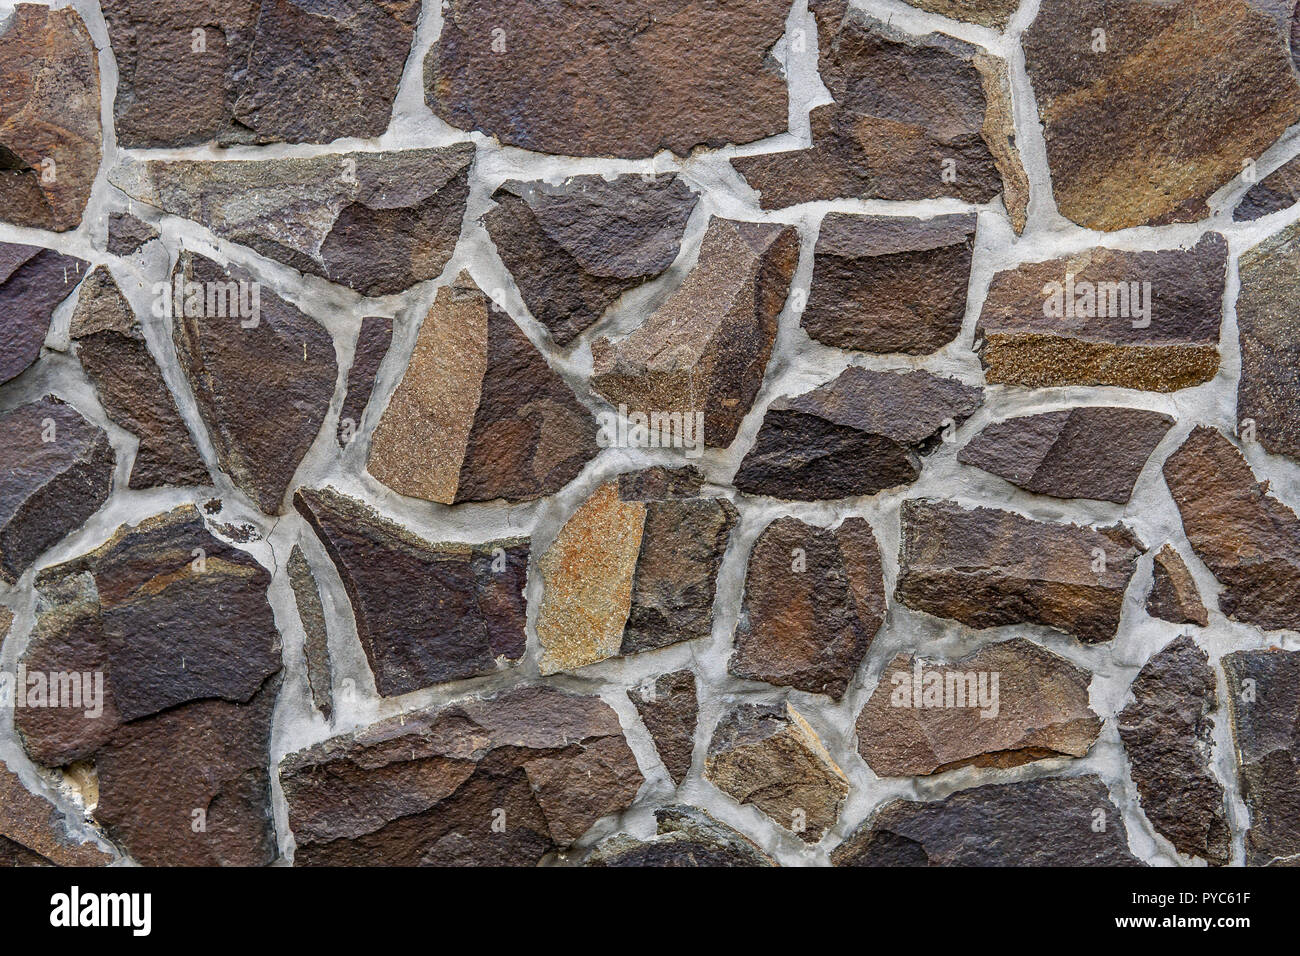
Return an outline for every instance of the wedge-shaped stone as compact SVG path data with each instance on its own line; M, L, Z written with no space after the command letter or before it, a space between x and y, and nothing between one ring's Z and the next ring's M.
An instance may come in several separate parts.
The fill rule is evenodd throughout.
M29 754L36 762L55 767L83 761L93 762L98 781L98 800L91 817L136 861L147 866L267 864L276 856L268 767L272 717L281 671L280 643L266 592L271 576L249 556L209 533L195 508L188 505L122 529L98 550L40 574L37 625L21 662L29 675L67 674L102 675L102 712L91 719L85 706L16 709L15 725Z
M50 395L0 415L0 580L13 583L39 556L78 527L103 504L110 494L115 458L106 433L83 418L73 407Z
M65 812L43 797L28 791L16 775L0 763L0 867L17 866L65 866L86 867L101 866L111 861L113 856L89 841L83 842L72 830L71 822Z
M1208 615L1193 577L1179 553L1170 544L1165 544L1153 558L1153 585L1146 602L1147 614L1177 624L1194 624L1204 627L1208 626Z
M798 232L791 226L740 222L714 218L705 234L696 266L670 298L641 327L615 344L604 338L592 342L593 371L592 387L616 406L626 405L630 413L678 413L696 420L703 413L705 445L724 448L732 442L760 387L777 333L777 319L783 307L798 258Z
M994 275L976 331L976 344L990 384L1047 387L1074 385L1111 386L1170 392L1212 380L1221 364L1218 349L1226 277L1227 243L1221 235L1210 232L1190 250L1128 252L1096 248L1065 258L1029 264Z
M1300 156L1284 164L1250 188L1234 210L1233 217L1236 222L1252 221L1293 206L1300 198Z
M1218 597L1220 611L1232 618L1267 629L1300 629L1300 604L1294 597L1300 590L1300 521L1292 509L1268 493L1268 483L1258 483L1247 462L1230 442L1216 430L1199 425L1164 463L1164 476L1180 512L1186 536L1193 549L1223 587Z
M526 602L523 596L529 551L527 538L504 539L478 544L428 542L387 519L362 502L329 489L298 490L294 505L313 527L337 567L353 607L357 632L382 696L402 695L436 684L492 672L524 655Z
M160 233L152 226L128 213L114 213L109 216L107 236L107 251L116 256L128 256L133 254L147 243L160 237Z
M426 100L435 114L453 126L481 131L505 144L546 153L647 158L665 148L684 156L696 148L748 143L787 130L787 83L771 50L784 33L790 0L566 0L542 5L528 0L451 0L443 13L442 33L425 60Z
M284 758L279 769L296 847L296 866L534 865L549 853L575 842L601 817L627 808L644 782L614 711L598 697L576 696L539 686L515 689L487 699L473 698L435 710L403 714L349 736L337 737Z
M1059 498L1083 498L1125 503L1130 499L1136 482L1156 446L1174 423L1174 418L1160 413L1133 408L1086 406L1009 419L989 425L959 451L958 461L985 470L1029 491Z
M645 841L621 833L600 842L583 865L602 867L769 867L778 865L748 838L699 809L688 806L673 806L656 810L657 836Z
M538 564L544 587L537 622L542 674L574 669L612 657L658 648L711 635L717 574L737 512L728 500L701 495L702 475L693 468L659 469L619 477L600 486L570 517Z
M877 776L929 775L965 766L1008 768L1051 757L1082 757L1088 752L1101 730L1101 719L1089 708L1090 673L1022 638L991 645L963 658L947 662L900 653L885 667L877 687L857 719L858 750Z
M346 447L355 436L361 425L362 417L374 387L379 368L391 345L393 334L393 320L389 318L367 317L362 320L355 346L353 361L347 373L345 398L340 412L338 434L339 444Z
M1300 118L1300 83L1292 70L1288 46L1269 16L1245 0L1188 0L1174 4L1127 0L1045 0L1023 39L1026 63L1043 125L1057 206L1064 216L1091 229L1115 230L1139 225L1197 221L1208 216L1207 198L1242 172L1244 161L1256 159Z
M147 488L163 485L208 485L208 472L147 345L139 318L119 289L111 273L103 266L96 268L81 286L78 302L71 320L70 335L82 366L91 380L110 420L138 437L139 442L129 481L130 488Z
M252 276L234 265L223 267L197 254L182 253L173 277L174 298L173 343L224 472L267 514L278 514L295 472L320 430L334 393L337 371L333 338L319 323L264 287Z
M21 3L14 8L0 36L0 90L4 90L0 116L0 222L60 232L75 228L80 222L102 160L98 55L90 34L74 8L54 10L44 5Z
M499 500L524 501L552 494L571 481L597 452L595 420L508 315L498 310L465 272L452 285L441 288L419 331L412 358L372 437L368 465L371 475L398 493L445 504Z
M1020 0L906 0L911 6L959 20L967 21L995 29L1003 29L1020 5Z
M982 389L920 371L897 373L850 367L831 383L795 397L775 400L768 408L754 445L742 461L733 482L743 493L795 500L826 500L872 494L916 481L920 474L922 456L937 447L944 433L970 416L982 404Z
M895 800L883 806L831 853L832 865L856 867L897 866L1136 866L1142 863L1129 851L1120 810L1111 801L1106 787L1096 775L1061 779L1054 778L975 787L934 802Z
M331 720L333 711L332 674L325 613L319 590L311 569L299 546L295 544L287 564L289 581L304 633L303 657L313 703L327 721Z
M947 197L984 204L1002 194L1016 230L1023 229L1029 185L1017 151L1005 63L958 40L936 33L918 37L898 31L841 0L809 0L818 26L820 76L836 102L814 107L810 115L812 145L810 149L737 158L732 163L759 195L763 209L836 198L911 200Z
M698 712L698 705L695 674L687 669L661 675L657 678L627 692L655 744L661 758L673 781L680 786L691 767Z
M1035 521L1010 512L981 507L968 510L953 502L919 499L902 503L902 536L896 597L909 607L980 628L1017 624L1038 624L1069 633L1087 644L1112 640L1118 628L1125 593L1143 546L1124 524L1101 529L1070 524Z
M1300 293L1300 278L1295 265L1300 252L1300 227L1294 225L1243 254L1240 263L1241 290L1238 297L1237 310L1242 371L1238 382L1237 403L1239 434L1249 428L1267 451L1300 460L1300 349L1300 321L1296 317L1294 304Z
M85 261L35 246L0 242L0 316L4 317L0 329L0 385L15 378L36 362L49 331L53 312L83 278L89 265ZM0 183L6 173L0 168Z
M788 703L775 705L746 704L722 716L709 745L704 775L709 782L741 804L750 804L807 843L817 843L837 821L840 807L849 790L848 780L804 718Z
M733 675L841 698L856 673L882 623L886 606L880 552L870 525L862 518L848 518L835 529L822 529L790 517L774 520L757 539L749 560L741 612L734 640L735 649L728 666Z
M306 274L323 277L370 296L396 293L441 274L458 241L468 193L468 170L475 152L469 143L440 148L382 152L348 152L311 157L229 161L127 160L110 170L110 181L134 199L165 212L198 222L223 239L239 243Z
M621 295L663 272L677 257L686 223L699 198L677 176L623 176L610 180L596 175L571 177L558 187L542 182L507 182L492 195L497 204L483 220L530 313L548 329L557 345L566 346L598 320Z

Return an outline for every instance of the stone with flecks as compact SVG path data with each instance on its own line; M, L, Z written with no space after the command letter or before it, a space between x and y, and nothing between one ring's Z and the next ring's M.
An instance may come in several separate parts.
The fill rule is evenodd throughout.
M680 787L691 767L698 710L696 679L693 672L688 669L662 675L627 692L641 717L671 778Z
M1247 430L1268 452L1300 460L1300 322L1296 318L1294 304L1300 292L1300 278L1295 267L1300 250L1300 227L1292 226L1243 253L1240 262L1240 291L1236 307L1241 354L1241 371L1237 391L1238 433L1245 434Z
M327 721L331 721L333 710L332 675L326 617L319 589L311 568L299 546L294 544L287 566L289 581L304 633L303 655L309 687L314 704Z
M1198 587L1181 555L1169 544L1165 544L1153 559L1153 579L1151 591L1146 600L1147 614L1175 624L1193 624L1203 627L1208 626L1208 613L1201 599Z

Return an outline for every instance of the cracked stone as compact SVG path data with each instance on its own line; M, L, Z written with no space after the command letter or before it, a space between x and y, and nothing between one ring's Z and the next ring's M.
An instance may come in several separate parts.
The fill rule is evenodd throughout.
M1240 290L1237 305L1241 366L1237 395L1237 414L1240 434L1251 423L1255 439L1269 452L1300 460L1300 351L1300 323L1294 315L1294 301L1300 293L1300 280L1294 267L1300 251L1300 227L1292 226L1242 254L1240 262Z
M16 775L0 763L0 867L17 866L60 866L89 867L106 865L113 857L91 842L82 843L72 831L71 822L65 813L46 799L28 791Z
M695 674L688 669L667 673L627 692L641 717L672 780L680 787L691 767L698 711Z
M1300 200L1300 156L1286 163L1250 188L1234 210L1233 219L1238 222L1255 220L1290 207Z
M304 632L304 644L303 651L309 688L313 702L328 723L332 718L333 707L331 659L328 644L328 632L323 604L313 573L299 546L294 544L287 566L289 581Z
M672 806L655 810L657 835L645 841L620 833L601 841L583 865L601 867L772 867L778 865L748 838L698 808L687 806Z
M36 362L49 331L53 312L81 280L89 264L83 260L39 247L12 243L0 243L0 315L4 315L4 324L0 328L0 385L15 378Z
M1165 544L1153 558L1153 585L1146 602L1146 612L1154 617L1176 624L1195 624L1202 627L1208 626L1208 614L1193 578L1181 556L1171 545Z
M366 317L362 321L356 342L353 360L347 375L345 398L339 415L338 440L341 446L346 447L355 436L360 426L364 412L374 387L379 368L391 345L393 334L393 322L392 318Z

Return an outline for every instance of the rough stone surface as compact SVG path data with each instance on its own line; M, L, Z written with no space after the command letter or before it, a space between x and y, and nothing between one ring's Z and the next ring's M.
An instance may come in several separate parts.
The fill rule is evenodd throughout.
M571 844L601 817L623 809L633 801L643 780L613 710L597 697L574 696L541 686L519 688L487 699L471 699L437 710L412 713L383 721L351 736L334 738L283 759L280 774L296 844L295 865L535 865L547 854Z
M1049 757L1084 757L1096 739L1103 723L1089 705L1090 673L1022 638L991 645L960 659L946 662L900 653L884 668L878 685L857 719L858 752L878 776L928 775L966 766L1009 768Z
M957 792L942 800L931 802L898 800L887 803L832 852L831 859L835 866L1120 866L1141 865L1128 849L1121 815L1098 776L1086 776L981 786ZM1104 830L1093 829L1099 811L1104 814Z
M1004 28L1010 18L1020 6L1020 0L906 0L910 5L955 19L972 22L984 26L997 29Z
M753 448L745 456L734 478L734 485L744 493L796 500L824 500L871 494L915 481L921 473L921 456L936 448L946 430L968 418L982 403L981 389L922 371L895 373L850 367L832 382L807 393L774 401L768 408Z
M785 302L798 257L798 235L794 227L713 219L702 242L698 263L676 291L641 327L615 344L603 338L592 343L593 370L592 387L615 406L626 405L630 412L704 414L704 441L707 446L724 447L732 442L760 387L777 332L777 319Z
M338 442L346 448L361 425L362 417L372 392L380 365L390 349L393 335L393 319L378 317L366 317L362 321L356 342L353 360L347 375L345 396L339 417Z
M680 786L691 768L698 711L695 673L687 669L662 675L640 687L629 690L628 694L653 740L661 758L673 781Z
M287 566L289 581L304 631L304 659L309 686L314 704L327 721L331 720L333 711L332 674L325 613L320 594L312 571L299 546L294 544Z
M76 409L51 395L0 414L0 580L13 583L39 556L79 526L104 503L110 494L115 458L106 433L83 418Z
M885 598L880 551L869 523L860 518L848 518L834 530L819 528L790 517L776 519L760 534L751 553L729 671L736 676L841 698L854 677L884 619Z
M49 801L26 790L17 775L0 763L0 866L65 866L88 867L105 865L113 857L91 842L82 843L72 832L66 814Z
M1217 709L1216 680L1205 653L1188 636L1177 638L1149 660L1132 684L1133 700L1118 715L1118 729L1127 752L1144 813L1155 828L1183 854L1201 857L1214 864L1228 863L1232 839L1226 822L1224 789L1210 771L1212 719L1210 714Z
M498 310L465 272L452 285L441 288L420 329L413 356L373 435L368 467L374 477L400 494L446 504L499 499L529 500L554 493L571 481L597 452L595 422L565 382L550 366L509 316Z
M35 246L0 242L0 316L4 317L0 329L0 385L16 377L36 362L49 331L53 312L82 279L88 266L85 261Z
M607 180L601 176L579 176L568 179L562 186L509 180L492 195L497 204L483 220L505 266L510 271L531 314L547 328L556 344L565 346L602 317L608 307L629 290L662 273L676 259L687 221L699 198L677 176L628 176Z
M770 867L778 865L749 839L699 809L685 805L667 807L656 810L657 836L643 842L625 834L619 834L602 841L583 865L601 867Z
M128 213L111 213L108 220L107 250L110 254L121 257L133 254L148 242L159 238L160 234L154 227Z
M435 684L490 673L523 656L525 612L524 588L529 550L527 538L504 539L477 544L428 542L385 518L364 503L328 489L298 491L293 502L323 542L342 579L353 608L357 631L381 695L401 695Z
M1091 229L1112 230L1145 224L1197 221L1209 215L1206 198L1242 172L1243 162L1256 159L1300 118L1300 83L1292 68L1287 44L1267 15L1244 0L1188 0L1174 4L1127 0L1045 0L1023 39L1027 68L1043 123L1056 203L1063 216ZM1104 30L1105 52L1095 52L1096 30Z
M1240 261L1241 290L1236 304L1241 354L1241 375L1238 383L1237 408L1239 431L1250 421L1255 439L1269 452L1300 460L1300 323L1295 316L1294 303L1300 292L1300 277L1295 266L1300 250L1300 227L1292 226L1243 254Z
M1177 624L1194 624L1204 627L1208 626L1208 615L1195 582L1182 557L1171 545L1165 544L1153 559L1153 585L1146 602L1147 614Z
M76 10L69 8L53 10L43 5L18 3L0 34L0 163L0 220L16 225L62 232L80 224L102 157L98 58L93 40Z
M1300 156L1284 164L1249 189L1233 212L1233 219L1238 222L1255 220L1290 207L1300 200Z
M426 100L434 113L456 128L479 130L505 144L545 153L646 158L665 148L684 156L696 148L748 143L787 130L787 87L771 49L784 34L790 0L674 0L652 4L637 0L564 0L544 5L525 0L452 0L444 10L442 34L425 59Z
M742 804L750 804L806 842L817 843L837 820L840 806L850 788L846 777L827 752L819 737L793 707L787 703L777 705L745 704L729 712L718 723L708 749L704 774L710 783Z
M1112 640L1119 625L1124 596L1143 546L1124 524L1099 529L1071 524L1037 521L1006 511L983 507L968 510L953 502L923 499L904 501L896 598L910 607L979 628L1016 624L1037 624L1061 630L1088 644Z
M987 426L958 452L958 461L987 471L1031 492L1059 498L1084 498L1127 503L1142 471L1155 448L1175 421L1172 417L1156 412L1123 407L1085 406L1008 419Z
M1168 392L1207 382L1217 374L1220 361L1218 349L1228 246L1221 234L1209 233L1190 250L1129 252L1096 248L1061 259L1028 264L994 275L976 330L977 345L988 383L1034 387L1076 385L1111 386ZM1136 301L1149 307L1149 316L1133 308ZM1130 290L1128 308L1124 309L1123 288Z

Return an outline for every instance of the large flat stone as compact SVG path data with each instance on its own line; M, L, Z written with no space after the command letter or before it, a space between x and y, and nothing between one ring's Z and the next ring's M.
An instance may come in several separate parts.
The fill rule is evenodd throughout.
M1300 323L1295 316L1294 303L1300 292L1300 279L1295 266L1300 250L1300 227L1292 226L1244 253L1240 261L1240 292L1236 303L1242 368L1237 393L1237 415L1240 433L1248 421L1253 423L1254 437L1267 451L1300 460Z

